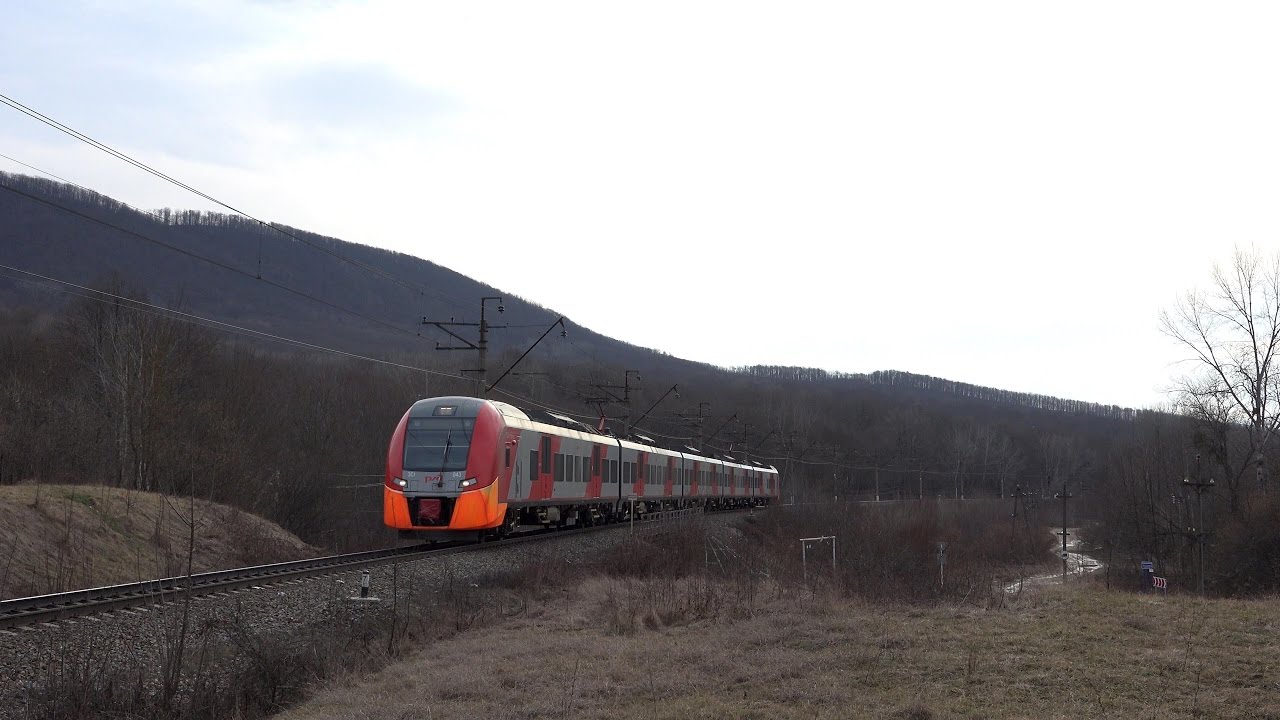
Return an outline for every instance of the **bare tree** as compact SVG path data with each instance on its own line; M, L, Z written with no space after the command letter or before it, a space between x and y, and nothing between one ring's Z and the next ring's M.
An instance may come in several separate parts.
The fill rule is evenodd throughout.
M1235 426L1247 430L1248 456L1234 464L1226 451L1226 439L1219 450L1232 494L1232 509L1239 510L1238 488L1250 462L1255 462L1259 490L1266 492L1263 454L1280 421L1280 382L1275 363L1280 341L1280 252L1266 258L1255 250L1236 249L1230 268L1215 265L1212 272L1212 287L1207 291L1190 290L1171 311L1162 311L1160 320L1163 331L1191 351L1197 370L1183 379L1177 390L1179 405L1185 413L1214 427Z
M976 432L973 427L967 424L960 424L953 428L948 440L948 450L955 469L953 478L956 499L964 499L967 495L965 476L966 472L971 470L970 466L978 450L978 440L975 436Z

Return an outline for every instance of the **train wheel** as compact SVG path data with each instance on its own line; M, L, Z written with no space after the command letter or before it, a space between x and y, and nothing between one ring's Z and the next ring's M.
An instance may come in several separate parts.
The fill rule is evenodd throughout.
M508 508L505 514L503 523L499 531L499 537L506 537L514 534L519 524L519 511L514 509Z

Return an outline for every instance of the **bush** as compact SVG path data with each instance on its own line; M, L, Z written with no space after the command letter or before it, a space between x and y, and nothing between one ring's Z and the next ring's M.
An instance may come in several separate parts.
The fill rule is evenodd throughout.
M814 586L829 585L838 593L874 600L919 602L944 599L998 602L1002 599L999 578L1020 574L1024 567L1048 561L1052 537L1044 527L1014 525L995 503L969 503L943 506L933 502L911 502L889 505L819 505L777 509L762 530L781 578ZM836 536L836 557L834 570L830 558L830 546L826 542L810 544L806 568L801 562L800 538ZM938 553L940 543L946 543L945 562L940 573Z
M1255 499L1238 515L1232 516L1220 530L1216 542L1208 556L1212 561L1211 569L1206 562L1207 583L1212 583L1214 591L1223 594L1256 594L1280 591L1280 499L1272 495Z

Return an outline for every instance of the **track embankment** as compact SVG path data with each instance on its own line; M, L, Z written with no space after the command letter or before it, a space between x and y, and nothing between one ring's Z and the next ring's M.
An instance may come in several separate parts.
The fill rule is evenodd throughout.
M320 551L267 520L219 503L92 485L21 485L0 487L0 599L28 597L245 566L304 559L320 555Z

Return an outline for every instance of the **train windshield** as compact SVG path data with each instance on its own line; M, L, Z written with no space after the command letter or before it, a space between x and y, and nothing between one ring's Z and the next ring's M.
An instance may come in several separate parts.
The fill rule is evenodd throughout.
M471 437L475 422L475 418L437 417L409 418L406 432L404 464L404 470L432 472L465 471Z

